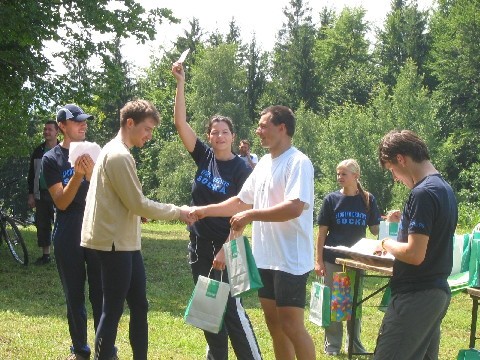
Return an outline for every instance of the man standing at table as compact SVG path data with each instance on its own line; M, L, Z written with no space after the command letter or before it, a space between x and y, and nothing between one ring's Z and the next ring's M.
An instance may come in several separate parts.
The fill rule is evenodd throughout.
M452 189L430 162L428 150L424 141L410 130L390 131L381 141L379 148L379 159L381 166L391 172L394 180L401 182L411 190L401 216L397 241L386 238L381 241L381 248L395 256L391 281L392 297L378 334L374 359L438 359L440 336L440 326L449 306L451 295L447 279L452 269L453 257L453 239L458 217L457 203Z
M236 233L241 233L246 225L253 221L252 236L253 252L264 286L258 293L265 318L273 343L275 358L281 360L315 360L315 351L314 344L304 325L304 310L306 299L306 284L309 273L313 268L313 167L309 158L291 145L295 129L295 116L289 108L284 106L271 106L262 111L256 132L260 139L262 147L267 148L270 152L262 158L244 184L239 194L221 203L197 208L194 213L199 218L210 216L231 216L231 228ZM225 265L224 254L221 250L214 260L213 266L217 269L223 269Z

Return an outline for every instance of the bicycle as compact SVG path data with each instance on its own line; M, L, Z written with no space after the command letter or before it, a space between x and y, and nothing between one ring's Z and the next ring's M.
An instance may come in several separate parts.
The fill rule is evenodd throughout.
M29 261L27 248L22 235L17 225L25 226L29 224L15 217L9 215L5 210L3 206L3 200L0 209L0 245L4 242L6 243L9 250L15 261L23 265L27 266ZM1 187L3 188L19 180L13 180Z

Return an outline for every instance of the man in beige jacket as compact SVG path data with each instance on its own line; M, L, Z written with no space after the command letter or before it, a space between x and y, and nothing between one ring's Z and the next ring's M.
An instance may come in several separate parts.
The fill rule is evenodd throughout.
M152 138L153 129L159 124L160 116L154 105L144 100L136 100L126 104L120 112L120 129L117 136L104 146L95 165L87 197L82 232L81 246L96 250L100 260L102 272L102 285L104 293L103 309L95 340L95 360L117 359L114 347L119 321L123 312L123 306L126 299L130 310L130 339L134 360L147 360L148 338L146 283L146 276L141 250L140 217L170 220L179 219L188 223L189 208L159 203L148 199L143 195L141 185L138 178L134 159L130 153L130 149L135 146L140 148Z

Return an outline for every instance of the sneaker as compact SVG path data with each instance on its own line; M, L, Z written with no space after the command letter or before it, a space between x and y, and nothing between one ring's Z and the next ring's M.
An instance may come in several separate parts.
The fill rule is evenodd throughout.
M50 263L51 261L51 256L49 255L44 255L40 257L35 261L35 265L45 265Z
M331 352L327 351L326 354L328 356L338 356L339 354L338 352L334 351Z
M87 357L86 357L80 354L75 353L71 353L65 360L88 360L91 358Z

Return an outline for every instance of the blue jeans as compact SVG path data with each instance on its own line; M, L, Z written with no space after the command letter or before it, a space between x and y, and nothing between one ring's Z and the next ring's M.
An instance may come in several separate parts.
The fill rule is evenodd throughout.
M124 304L126 300L130 310L129 337L134 360L146 360L148 349L148 324L147 320L148 304L146 293L146 277L142 254L138 251L96 251L100 260L102 273L102 285L104 297L103 309L95 340L95 360L110 359L115 353L115 344L119 321L123 313Z

